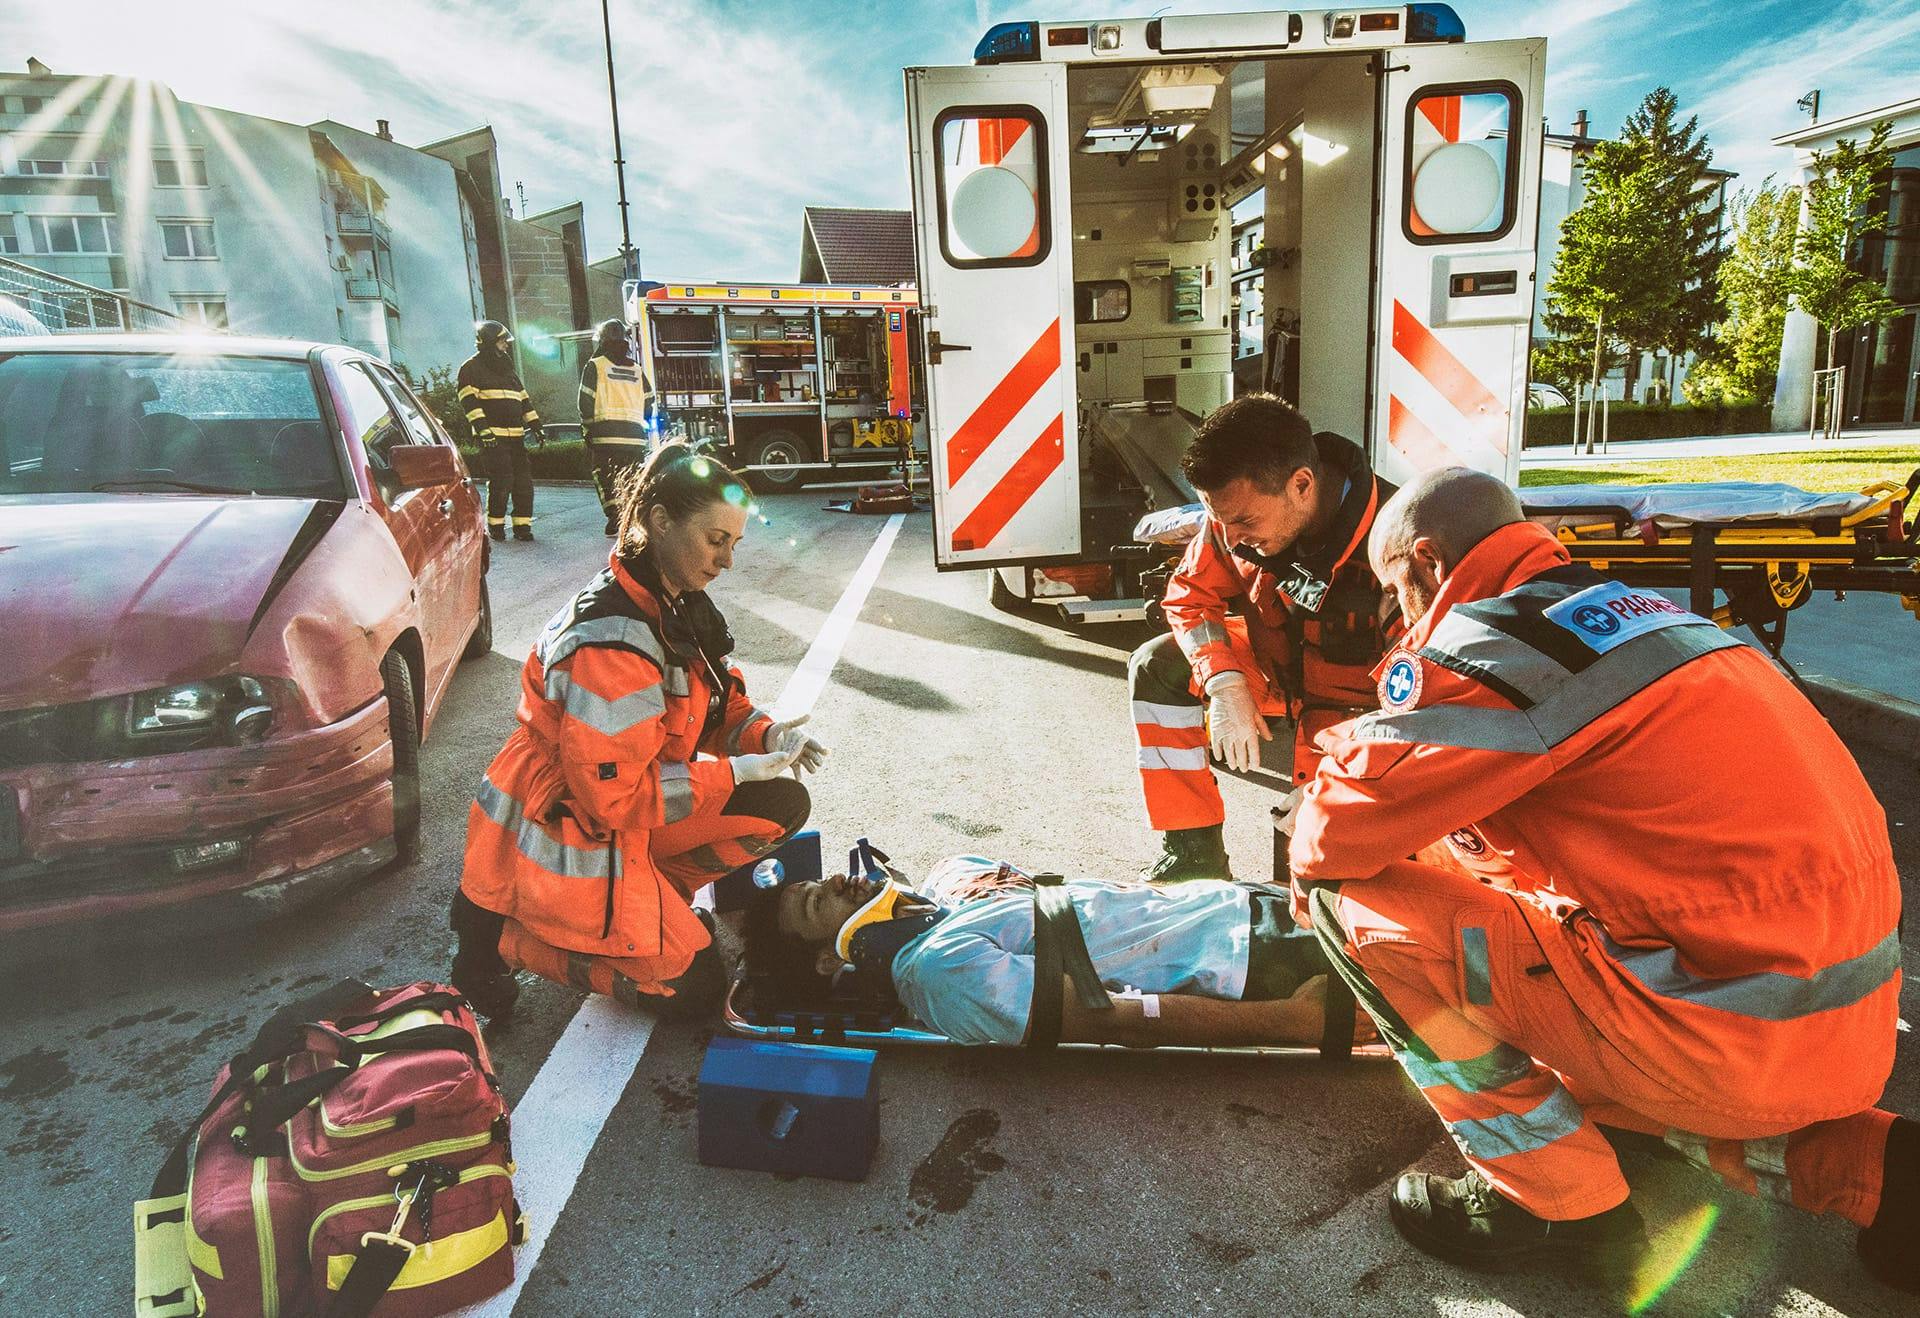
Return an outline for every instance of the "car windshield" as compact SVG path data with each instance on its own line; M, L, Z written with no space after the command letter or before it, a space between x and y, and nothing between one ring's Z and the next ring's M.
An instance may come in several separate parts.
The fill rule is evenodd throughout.
M322 421L309 368L304 361L201 355L46 351L0 354L0 495L132 492L318 497L345 497L346 479L333 437Z

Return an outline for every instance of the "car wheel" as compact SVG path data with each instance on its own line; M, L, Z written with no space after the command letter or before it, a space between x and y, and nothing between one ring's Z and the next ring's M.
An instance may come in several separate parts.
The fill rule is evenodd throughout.
M805 483L805 474L797 465L808 461L808 456L799 439L789 431L776 430L759 437L750 450L749 465L770 467L777 470L749 472L749 481L755 490L764 493L786 492L799 489Z
M393 750L392 786L393 790L394 836L397 862L407 863L417 858L419 851L421 808L419 769L419 722L411 674L404 657L397 652L389 652L381 663L381 674L388 705L390 739Z
M473 660L491 652L493 641L493 621L491 611L490 592L484 576L480 585L480 602L476 624L462 655L464 660Z
M1006 585L999 568L988 569L989 587L988 598L991 606L1001 612L1026 617L1035 615L1035 605L1022 597Z

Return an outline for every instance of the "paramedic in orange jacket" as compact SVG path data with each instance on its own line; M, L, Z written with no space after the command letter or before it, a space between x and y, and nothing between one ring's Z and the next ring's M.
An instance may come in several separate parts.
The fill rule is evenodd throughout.
M1869 1268L1892 1285L1920 1287L1920 1126L1875 1108L1893 1061L1900 986L1900 890L1883 811L1834 731L1763 655L1657 594L1610 582L1571 560L1497 479L1455 468L1419 478L1383 508L1369 543L1374 570L1396 593L1410 631L1380 665L1380 710L1339 728L1295 816L1290 865L1314 929L1466 1156L1467 1175L1403 1174L1389 1197L1393 1223L1419 1249L1465 1264L1501 1268L1557 1256L1613 1274L1637 1255L1643 1229L1602 1124L1658 1138L1735 1187L1856 1222ZM1460 869L1423 865L1404 858L1446 837Z
M1232 877L1222 835L1223 802L1207 761L1209 749L1232 770L1247 771L1259 764L1259 741L1271 739L1266 716L1295 720L1294 782L1310 778L1315 757L1311 738L1321 730L1373 706L1372 669L1383 651L1381 593L1362 552L1376 508L1394 489L1373 475L1363 451L1337 434L1314 434L1303 415L1270 394L1250 394L1231 401L1207 416L1181 464L1209 514L1166 587L1163 607L1171 632L1137 648L1130 660L1129 679L1141 778L1150 826L1164 834L1162 854L1144 875L1150 882Z
M804 785L781 774L790 766L817 769L826 752L795 720L780 723L751 704L739 669L728 660L733 638L705 589L730 567L748 516L748 496L740 477L681 443L663 446L622 490L620 534L609 566L548 623L523 666L517 727L486 772L470 814L463 875L452 918L460 939L452 979L482 1014L497 1018L510 1010L517 992L513 968L635 1002L690 1012L712 1004L725 985L706 913L690 909L695 892L718 877L773 850L804 823L811 803Z

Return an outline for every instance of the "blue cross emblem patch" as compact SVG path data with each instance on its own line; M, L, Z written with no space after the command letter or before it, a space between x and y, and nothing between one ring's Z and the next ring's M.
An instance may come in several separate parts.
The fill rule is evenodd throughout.
M1572 615L1572 621L1580 628L1595 635L1606 636L1619 631L1620 622L1609 610L1596 605L1586 605L1576 610Z
M1418 697L1421 687L1421 672L1419 666L1410 656L1402 655L1394 660L1387 669L1380 683L1380 696L1383 706L1394 708L1404 708L1412 704Z

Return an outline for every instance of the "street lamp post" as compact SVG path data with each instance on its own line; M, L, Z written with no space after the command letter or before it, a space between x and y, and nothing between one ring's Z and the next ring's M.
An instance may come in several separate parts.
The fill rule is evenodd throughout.
M638 254L631 241L628 201L626 191L615 78L611 39L609 0L602 0L603 26L607 63L607 70L622 236L620 252L623 263L623 281L638 281L640 274Z

